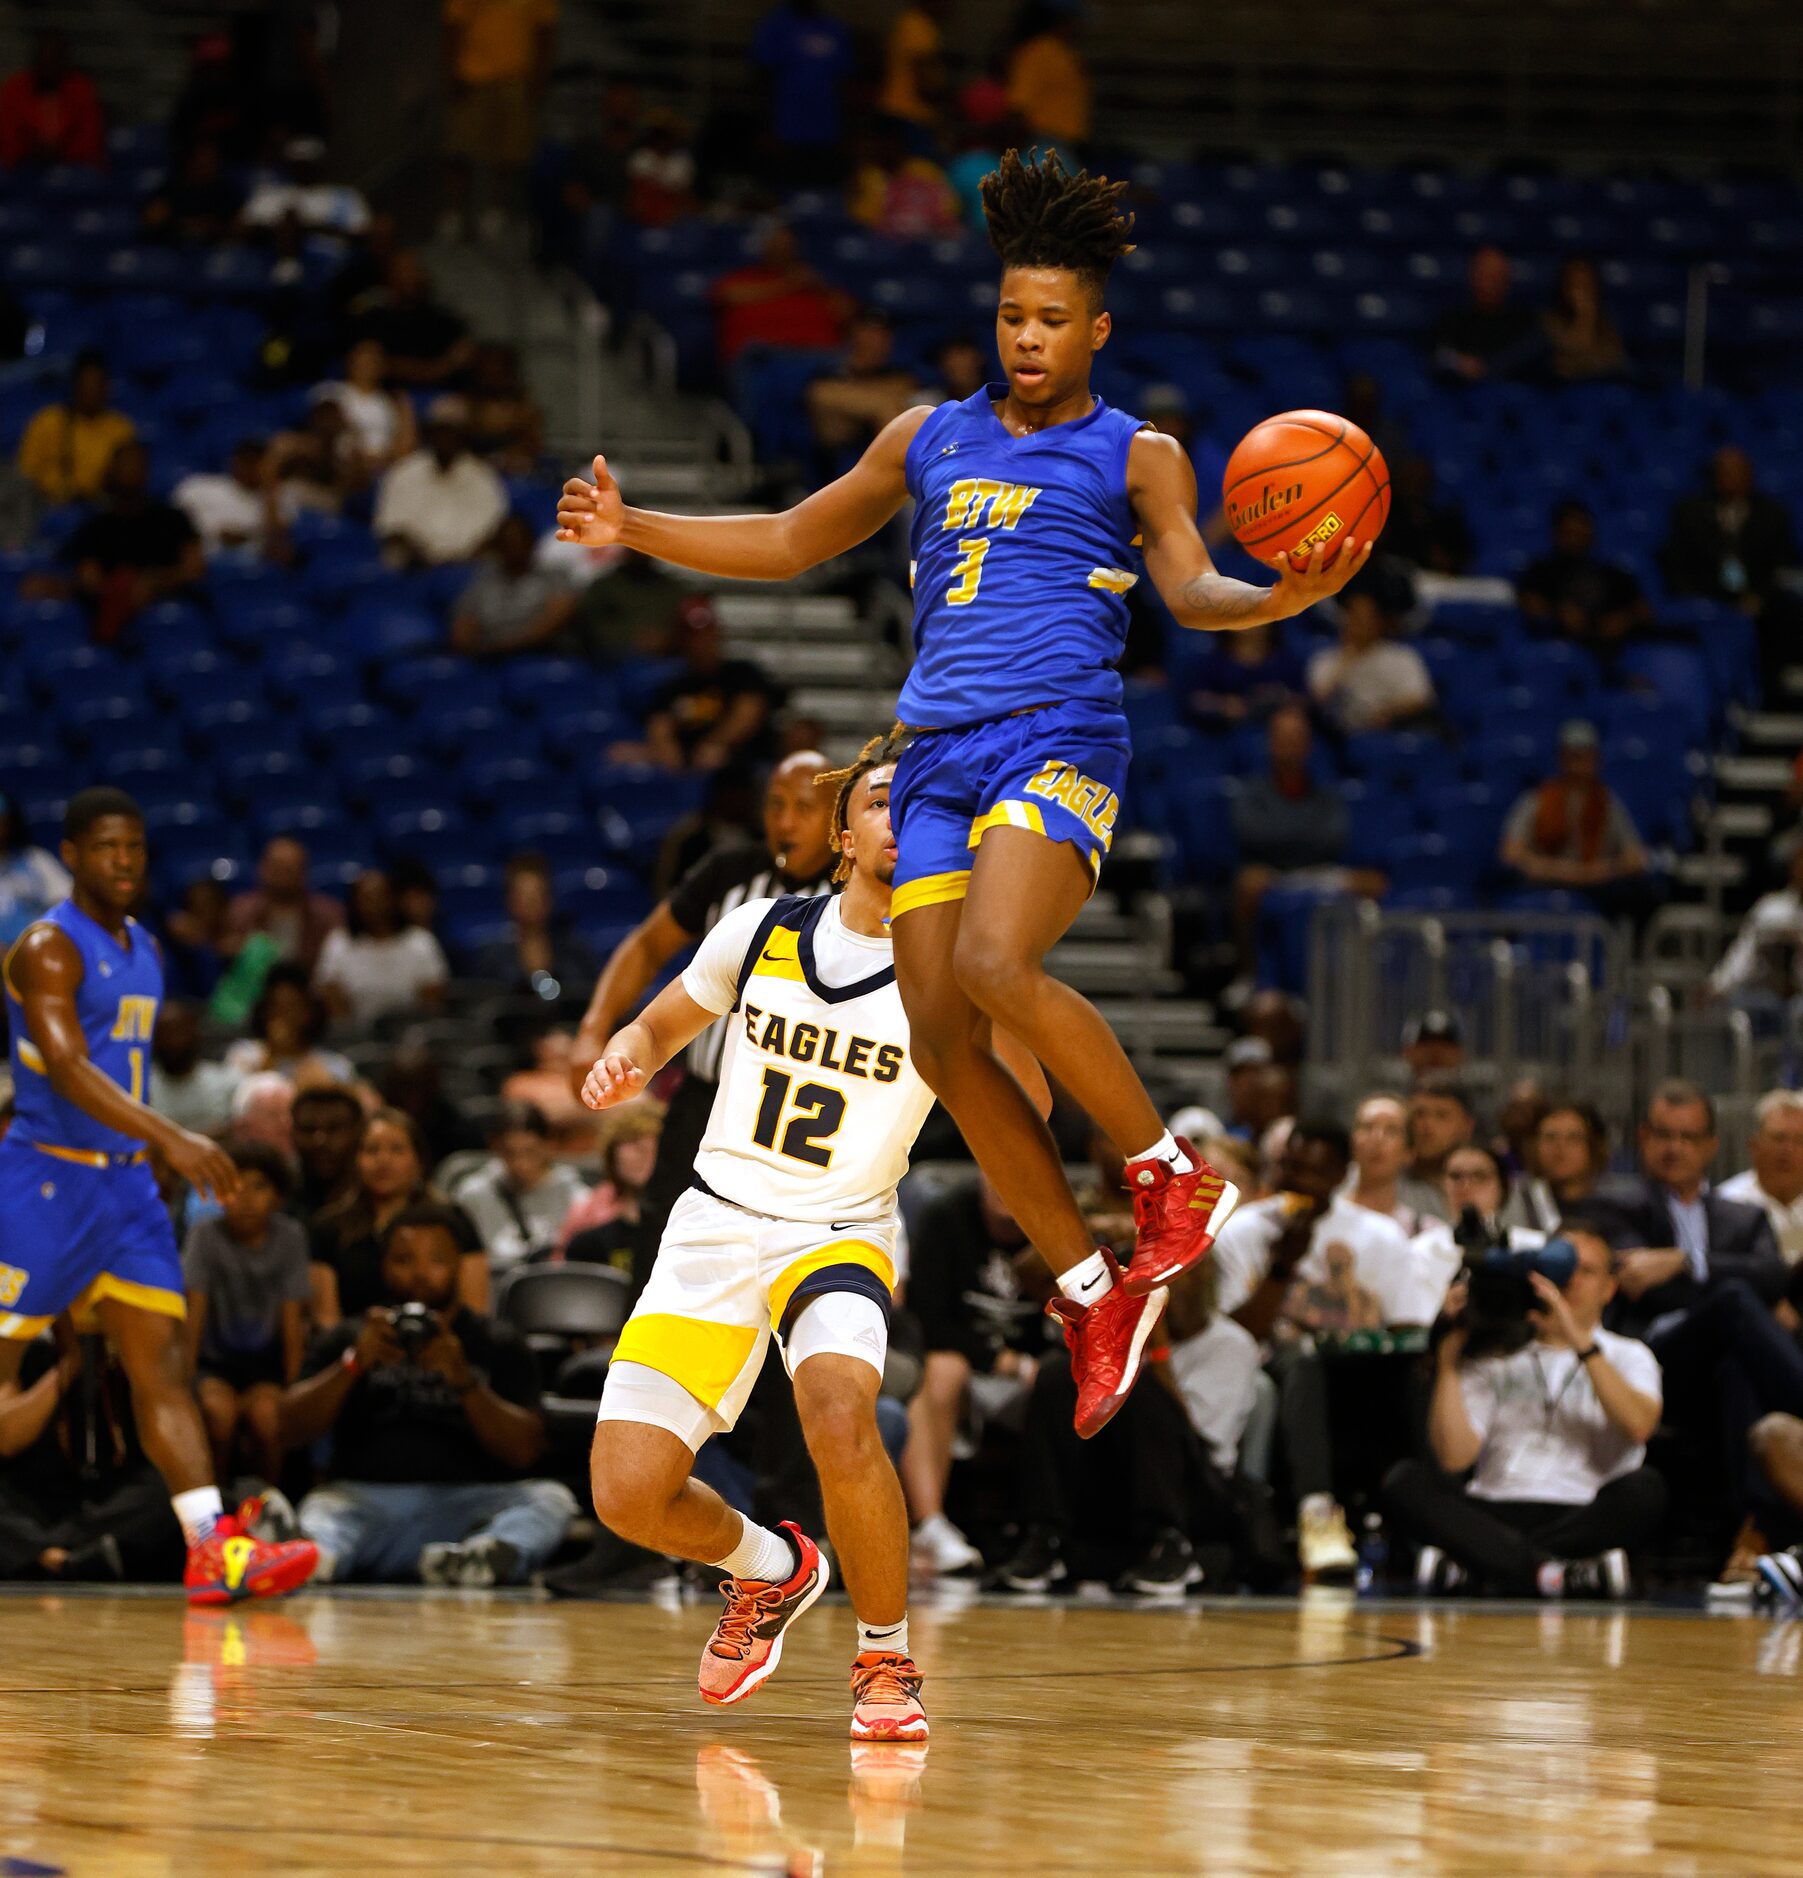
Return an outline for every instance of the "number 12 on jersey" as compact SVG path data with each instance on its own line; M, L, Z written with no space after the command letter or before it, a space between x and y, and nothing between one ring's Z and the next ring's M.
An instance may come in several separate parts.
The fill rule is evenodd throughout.
M763 1092L753 1133L757 1146L775 1150L790 1158L823 1168L831 1166L832 1148L822 1145L835 1137L843 1123L846 1105L844 1094L828 1086L809 1081L794 1089L791 1109L791 1076L773 1068L765 1068ZM791 1111L778 1148L778 1131L786 1108Z

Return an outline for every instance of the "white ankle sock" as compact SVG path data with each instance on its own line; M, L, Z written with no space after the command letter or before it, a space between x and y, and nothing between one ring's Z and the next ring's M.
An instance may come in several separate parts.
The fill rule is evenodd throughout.
M712 1563L735 1578L772 1583L784 1582L794 1575L799 1565L798 1553L786 1537L742 1517L740 1541L727 1556Z
M1540 1596L1548 1598L1562 1597L1564 1591L1565 1567L1563 1561L1550 1561L1537 1568L1536 1585Z
M183 1531L187 1546L192 1547L205 1541L223 1512L222 1497L216 1485L183 1491L171 1497L172 1507Z
M1128 1157L1128 1164L1146 1161L1158 1161L1169 1167L1173 1172L1180 1173L1191 1171L1195 1164L1168 1130L1160 1136L1159 1140L1146 1150Z
M873 1653L906 1656L910 1654L908 1635L908 1620L905 1615L897 1624L885 1626L868 1626L860 1620L858 1624L858 1654Z
M1098 1249L1086 1259L1056 1276L1057 1287L1064 1295L1086 1306L1095 1304L1112 1289L1112 1278L1102 1252Z

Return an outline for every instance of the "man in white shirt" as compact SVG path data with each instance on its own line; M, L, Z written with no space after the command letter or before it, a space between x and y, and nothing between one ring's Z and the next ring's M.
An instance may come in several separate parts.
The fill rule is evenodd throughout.
M373 532L410 563L436 564L473 558L493 534L508 510L505 486L495 469L467 449L469 413L462 397L439 396L426 411L425 446L393 465L379 481Z
M1777 1088L1762 1098L1755 1109L1756 1127L1749 1144L1750 1168L1724 1182L1719 1191L1724 1198L1764 1208L1787 1267L1803 1262L1803 1092Z
M1803 1044L1803 843L1791 854L1789 885L1759 898L1744 918L1738 933L1709 979L1709 990L1748 1011L1749 1015L1774 1028L1783 1020L1794 1043Z
M1434 686L1420 653L1387 637L1390 621L1381 601L1374 593L1353 588L1343 597L1340 645L1315 652L1309 661L1306 676L1311 701L1349 734L1382 731L1430 711L1435 703Z
M364 196L351 185L329 183L323 176L324 143L319 138L304 136L291 139L284 149L282 167L259 178L239 215L247 231L272 230L292 216L307 231L339 236L359 235L368 225L371 216Z
M1603 1237L1575 1227L1566 1233L1577 1266L1562 1291L1540 1272L1530 1275L1537 1306L1530 1314L1533 1340L1511 1354L1466 1358L1466 1327L1458 1318L1439 1344L1427 1432L1437 1468L1418 1461L1401 1462L1385 1481L1385 1497L1398 1524L1488 1588L1516 1595L1625 1597L1628 1588L1626 1556L1653 1535L1663 1514L1666 1493L1661 1478L1645 1464L1645 1444L1661 1419L1662 1383L1659 1362L1645 1344L1600 1329L1602 1313L1614 1292L1613 1256ZM1467 1486L1455 1477L1474 1469Z
M234 447L227 473L197 472L182 478L172 492L172 503L189 518L209 559L226 549L249 548L267 557L284 549L287 527L296 506L291 492L281 490L268 473L269 451L262 439L245 438Z

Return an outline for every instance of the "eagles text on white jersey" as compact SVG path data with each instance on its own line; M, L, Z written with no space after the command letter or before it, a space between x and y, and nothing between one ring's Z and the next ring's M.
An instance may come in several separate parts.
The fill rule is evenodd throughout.
M894 979L892 942L847 931L837 897L750 901L727 914L704 939L681 979L690 997L707 1010L728 1014L716 1097L694 1169L702 1182L720 1198L772 1218L837 1225L890 1218L895 1212L895 1191L934 1098L911 1064L907 1021Z

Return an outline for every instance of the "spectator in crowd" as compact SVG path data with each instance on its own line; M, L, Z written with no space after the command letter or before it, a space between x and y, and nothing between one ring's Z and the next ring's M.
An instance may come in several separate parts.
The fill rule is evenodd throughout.
M1311 1341L1287 1338L1271 1343L1293 1285L1300 1276L1319 1277L1328 1274L1328 1244L1352 1248L1354 1263L1372 1271L1407 1259L1409 1243L1398 1225L1336 1196L1348 1172L1351 1146L1343 1128L1304 1119L1291 1128L1281 1153L1272 1197L1240 1206L1217 1238L1213 1259L1218 1273L1218 1308L1269 1349L1266 1366L1278 1391L1280 1425L1292 1486L1299 1502L1300 1554L1304 1575L1313 1580L1349 1579L1357 1562L1343 1510L1334 1497L1325 1373Z
M538 466L543 447L543 413L524 387L518 353L512 346L485 340L476 347L469 374L470 447L504 475L528 476Z
M203 141L216 142L228 163L246 163L255 156L267 131L256 95L235 68L232 40L225 31L205 33L191 47L189 68L171 114L169 140L171 159L179 168L196 145Z
M1312 880L1373 894L1381 891L1381 878L1365 870L1341 870L1350 824L1345 804L1336 787L1316 780L1310 769L1312 736L1306 711L1294 705L1274 709L1266 725L1270 772L1245 782L1233 804L1233 819L1241 864L1234 883L1235 925L1243 961L1252 959L1260 905L1272 886Z
M863 451L885 425L924 395L912 372L893 361L893 330L888 319L874 309L860 309L847 328L845 349L837 369L810 382L806 392L809 420L819 446L836 464Z
M204 873L187 882L175 907L165 917L162 933L166 994L201 1002L210 997L219 984L229 951L229 921L231 897L223 883Z
M219 1135L228 1124L241 1075L225 1063L201 1056L200 1012L194 1004L172 999L163 1003L158 1014L153 1041L153 1058L148 1097L150 1106L192 1132Z
M214 1454L216 1478L232 1479L242 1449L256 1474L273 1485L280 1480L284 1450L281 1428L281 1392L299 1376L305 1341L304 1314L311 1301L307 1235L299 1222L282 1210L292 1188L293 1170L284 1156L258 1142L233 1141L227 1150L238 1173L238 1184L219 1215L201 1220L190 1229L182 1254L188 1360Z
M1457 1147L1447 1156L1444 1184L1449 1217L1444 1221L1429 1221L1423 1229L1438 1236L1450 1236L1453 1224L1462 1220L1467 1208L1474 1210L1494 1244L1507 1235L1503 1217L1511 1196L1511 1186L1502 1162L1493 1149L1475 1141Z
M1527 1075L1516 1078L1506 1091L1496 1117L1490 1143L1501 1167L1512 1178L1532 1171L1534 1137L1550 1106L1549 1099L1538 1077Z
M274 1074L296 1087L325 1083L350 1083L356 1080L354 1068L344 1056L318 1047L329 1017L324 1000L313 991L308 972L297 962L272 964L250 1017L250 1034L228 1047L224 1062L241 1075Z
M769 164L773 181L793 188L835 182L842 164L843 124L842 89L854 70L854 54L850 30L817 0L779 0L760 19L750 47L750 60L765 76L768 111Z
M134 1419L130 1387L122 1366L103 1340L91 1337L72 1350L40 1337L27 1345L14 1383L0 1407L0 1579L38 1578L76 1582L175 1582L181 1574L185 1543L163 1480L144 1454Z
M350 1198L356 1188L358 1152L364 1129L364 1108L351 1087L330 1082L303 1088L296 1093L291 1110L293 1149L298 1175L289 1208L309 1228L321 1212Z
M876 100L877 113L898 125L917 147L930 148L945 84L942 23L947 11L946 0L907 0L891 23L885 43L881 81Z
M921 1330L925 1359L921 1386L909 1405L910 1435L899 1467L914 1521L913 1551L921 1567L940 1576L980 1569L982 1556L945 1513L945 1498L958 1431L999 1420L1018 1425L1038 1367L1049 1347L1044 1272L1023 1231L982 1175L951 1184L924 1208L911 1240L907 1303Z
M967 335L956 335L944 342L933 357L939 380L936 387L937 401L962 401L972 396L988 382L990 356L984 347Z
M1276 988L1266 987L1253 991L1240 1006L1238 1020L1242 1035L1259 1039L1266 1043L1276 1064L1292 1071L1300 1066L1304 1053L1306 1006L1299 997Z
M692 587L675 578L664 564L636 551L624 550L612 567L605 567L581 590L567 637L578 654L600 664L614 664L629 658L664 658L672 655L683 637L683 618L697 604L706 604Z
M717 770L767 752L770 718L779 699L778 689L754 662L722 654L720 624L711 606L697 604L685 610L686 635L680 650L685 668L662 687L648 706L643 742L615 746L613 760L647 762L666 769Z
M1408 1197L1424 1217L1449 1218L1444 1190L1444 1177L1448 1157L1454 1149L1473 1140L1477 1122L1467 1094L1456 1078L1442 1071L1419 1078L1410 1093L1408 1109L1411 1160L1408 1175Z
M910 147L906 135L898 127L878 123L862 137L859 157L854 163L847 204L851 217L878 234L897 239L915 239L956 234L962 223L957 195L935 157Z
M1789 857L1789 885L1762 895L1746 914L1735 937L1707 981L1711 993L1746 1011L1762 1034L1787 1034L1792 1048L1803 1051L1803 843Z
M1740 446L1724 445L1710 459L1705 489L1674 504L1659 563L1667 590L1674 595L1694 595L1732 602L1757 619L1777 593L1779 574L1800 564L1792 519L1782 503L1758 488L1752 459Z
M405 392L388 385L388 356L379 338L363 337L351 345L345 358L344 377L317 385L311 395L315 403L331 402L343 413L347 429L346 443L354 450L366 474L372 478L411 453L417 447L417 431L412 402Z
M310 977L327 936L344 924L344 910L336 898L309 890L309 855L304 845L291 837L276 837L267 842L258 861L257 887L235 897L230 906L228 947L235 956L253 936L260 936L272 945L274 959L299 964Z
M547 1446L535 1363L525 1340L508 1326L474 1311L460 1298L461 1226L454 1210L430 1203L405 1206L388 1224L382 1240L379 1299L320 1337L309 1355L307 1376L284 1397L284 1432L296 1446L328 1439L332 1484L310 1493L300 1508L301 1529L319 1546L322 1579L485 1586L523 1582L553 1556L577 1507L562 1483L529 1476Z
M506 487L496 470L468 448L469 409L464 399L446 395L435 399L426 412L425 445L387 470L378 485L373 527L385 548L404 565L429 565L469 559L489 540L507 513Z
M1390 637L1394 622L1376 588L1360 588L1343 595L1340 644L1319 650L1310 658L1307 669L1308 692L1317 708L1346 734L1358 734L1388 730L1425 716L1435 706L1434 684L1418 651Z
M482 1146L482 1138L457 1102L444 1092L442 1064L426 1036L420 1030L409 1030L398 1039L378 1084L382 1104L399 1110L413 1121L426 1144L428 1165L437 1166L450 1154Z
M0 169L65 164L100 168L105 157L105 126L98 93L92 78L69 62L66 37L56 30L38 34L30 64L13 73L0 88Z
M324 173L325 143L320 137L308 134L293 137L283 146L280 164L266 169L255 184L239 215L243 229L252 236L269 233L292 221L309 234L345 237L359 235L370 225L369 205L359 190L347 184L327 182Z
M1511 1353L1466 1356L1468 1329L1457 1315L1438 1343L1427 1429L1434 1465L1414 1460L1398 1463L1385 1481L1385 1496L1396 1522L1424 1544L1416 1581L1424 1589L1452 1588L1464 1575L1501 1594L1550 1597L1626 1597L1628 1555L1652 1537L1664 1513L1665 1483L1645 1462L1646 1444L1661 1420L1662 1382L1659 1361L1644 1344L1600 1327L1614 1288L1610 1248L1595 1232L1574 1227L1566 1234L1578 1262L1563 1290L1537 1272L1530 1279L1537 1300L1531 1341ZM1474 1469L1468 1486L1456 1477Z
M1475 556L1475 543L1463 510L1456 500L1436 492L1434 467L1424 458L1411 456L1392 464L1392 508L1381 538L1383 562L1403 564L1423 572L1457 576L1467 573Z
M313 981L334 1019L365 1029L381 1017L404 1012L426 1012L438 1008L450 969L439 944L428 929L401 924L388 877L378 869L367 869L356 879L347 899L347 925L326 936Z
M1803 1262L1803 1092L1777 1088L1761 1098L1755 1109L1755 1127L1749 1143L1749 1167L1723 1183L1719 1191L1724 1199L1764 1209L1785 1264L1793 1269Z
M545 648L567 631L578 608L578 597L559 566L535 563L536 535L531 523L516 511L505 516L489 541L484 562L460 595L452 618L450 637L453 650L469 656L500 657Z
M52 504L92 500L101 496L115 452L137 434L130 418L111 406L111 382L106 360L97 349L84 349L76 355L71 369L67 401L44 406L28 421L18 448L18 470L45 502Z
M1509 1228L1518 1227L1549 1233L1556 1231L1562 1218L1576 1216L1604 1173L1608 1158L1608 1134L1600 1113L1588 1102L1560 1099L1548 1106L1534 1133L1530 1170L1516 1185L1504 1208L1502 1224Z
M510 1074L502 1083L500 1094L504 1101L530 1102L540 1108L552 1125L558 1154L579 1160L593 1151L598 1118L576 1096L582 1077L571 1075L575 1062L573 1032L553 1023L530 1039L530 1064ZM595 1058L591 1055L581 1071L584 1076Z
M1346 1194L1353 1204L1394 1221L1407 1237L1413 1237L1430 1217L1443 1217L1446 1203L1435 1188L1425 1194L1409 1174L1410 1138L1408 1106L1397 1096L1376 1093L1358 1104L1350 1136L1352 1170ZM1438 1200L1438 1211L1422 1207L1423 1198Z
M236 226L245 191L225 169L218 143L206 138L191 147L165 183L146 199L141 222L146 238L186 246L219 246L227 240Z
M141 443L128 440L115 450L105 475L101 506L84 520L64 546L63 559L72 571L72 589L90 612L97 641L114 641L142 609L193 590L205 577L205 561L201 543L185 513L151 495L149 454Z
M652 1097L611 1113L614 1119L606 1131L601 1150L602 1179L573 1204L559 1230L557 1255L572 1261L616 1264L633 1273L647 1269L646 1261L656 1252L656 1238L644 1229L643 1197L655 1166L665 1107Z
M63 864L46 849L32 842L22 808L12 797L0 793L0 949L7 949L28 926L71 893L72 881Z
M430 279L416 254L401 250L387 264L384 284L359 317L355 338L375 338L383 347L391 382L403 387L432 389L453 385L469 370L476 347L463 320L433 297Z
M274 471L283 500L296 512L338 516L349 502L362 496L375 472L365 462L340 403L330 398L318 398L310 405L301 430L280 433L271 444Z
M590 1189L571 1165L554 1159L549 1121L536 1105L514 1102L503 1106L491 1138L492 1158L459 1183L452 1196L466 1211L487 1251L492 1275L501 1275L522 1263L546 1257L555 1248L564 1220Z
M260 438L244 438L234 447L226 473L194 471L177 483L172 493L172 503L188 517L208 558L229 550L249 549L266 560L281 562L292 556L287 531L298 505L294 495L280 480L281 461L269 444Z
M1431 1009L1410 1019L1404 1028L1401 1053L1412 1077L1419 1079L1432 1074L1456 1074L1464 1067L1466 1056L1462 1027L1456 1014L1444 1009Z
M1191 713L1205 723L1235 724L1261 718L1282 704L1297 702L1304 693L1305 677L1302 661L1286 644L1281 623L1208 636L1194 667L1188 702Z
M343 1318L360 1319L382 1299L382 1253L384 1236L392 1222L413 1203L439 1200L427 1185L428 1154L425 1138L412 1118L392 1108L377 1108L364 1122L357 1150L355 1186L346 1198L321 1210L314 1223L311 1246L316 1324L333 1325ZM468 1218L452 1207L462 1257L458 1282L459 1294L472 1309L486 1309L488 1294L486 1255Z
M1599 741L1593 724L1573 719L1560 727L1558 773L1518 797L1504 824L1500 852L1502 864L1535 886L1571 888L1586 892L1604 906L1632 901L1648 870L1648 857L1626 807L1601 779Z
M648 114L640 135L627 160L625 209L628 219L641 228L662 228L696 211L697 161L687 126L671 111L659 109Z
M1518 375L1536 359L1546 342L1532 310L1510 299L1511 270L1508 258L1497 246L1479 247L1470 260L1467 302L1442 314L1432 332L1432 353L1438 370L1467 381Z
M1007 68L1006 82L1009 104L1021 120L1031 141L1061 150L1074 168L1089 142L1093 107L1088 71L1074 43L1082 13L1073 0L1044 0L1029 8Z
M799 245L792 230L780 222L771 225L756 260L722 275L712 284L711 297L716 317L716 351L721 367L730 369L749 346L785 349L835 350L853 306L849 296L830 285L801 260Z
M530 853L513 856L506 866L505 903L510 929L506 935L483 946L472 962L476 978L507 984L511 989L530 990L552 1002L580 987L589 988L600 967L593 953L555 909L549 862L540 854Z
M395 854L388 870L388 877L393 896L397 921L402 928L421 930L436 936L438 931L439 893L437 878L432 868L416 856L401 852Z
M1595 516L1585 503L1569 498L1560 500L1552 510L1550 551L1529 564L1515 582L1522 612L1531 624L1549 628L1608 661L1618 655L1630 634L1648 624L1652 612L1634 574L1598 558L1595 552Z
M286 1078L272 1071L254 1071L243 1078L233 1096L229 1139L261 1143L288 1157L292 1155L292 1106L295 1086Z
M557 0L443 0L452 87L446 170L447 232L455 236L481 182L489 194L478 210L479 226L485 239L497 239L522 207L522 179L537 142L540 110L549 77L558 8Z
M1629 363L1621 338L1605 302L1600 277L1595 263L1584 257L1570 257L1563 262L1557 278L1553 303L1541 317L1550 370L1555 378L1569 382L1621 375Z

